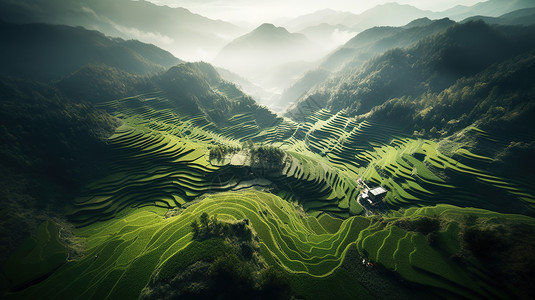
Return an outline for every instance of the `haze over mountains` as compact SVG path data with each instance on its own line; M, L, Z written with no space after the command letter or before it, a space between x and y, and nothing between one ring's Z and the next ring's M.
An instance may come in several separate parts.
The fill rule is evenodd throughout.
M74 26L83 26L88 29L98 30L110 36L140 40L144 42L151 43L169 51L181 59L190 60L209 59L215 55L220 48L233 38L246 31L230 23L210 19L193 13L183 8L172 8L165 6L158 6L148 1L115 0L117 1L95 0L84 1L80 0L47 0L36 3L32 1L19 1L1 0L0 5L0 19L11 22L18 23L40 22L54 24L62 24Z
M305 35L297 33L290 33L284 28L265 23L260 26L249 33L236 39L223 48L214 61L215 64L231 70L248 78L266 88L276 88L291 80L300 74L308 68L311 62L318 60L325 52L321 45L311 42Z
M300 299L535 299L535 254L535 82L535 2L522 0L494 0L437 12L389 2L360 13L330 9L294 18L239 27L226 21L211 20L181 8L162 7L147 1L62 0L28 1L0 0L0 299ZM209 62L189 62L201 58Z

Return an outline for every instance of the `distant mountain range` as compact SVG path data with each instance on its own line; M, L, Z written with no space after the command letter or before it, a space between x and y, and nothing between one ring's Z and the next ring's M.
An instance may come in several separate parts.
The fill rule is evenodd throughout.
M335 50L323 58L317 70L309 72L284 91L277 103L279 107L295 101L310 89L325 80L325 72L337 72L346 69L351 72L358 68L368 60L390 49L411 47L424 38L437 34L456 23L448 18L433 20L425 17L413 20L407 24L399 27L383 26L373 27L363 31ZM522 25L526 26L535 24L535 8L527 8L518 10L496 17L491 17L475 16L465 19L461 23L479 20L486 22L487 24L504 25ZM322 76L311 76L312 73L322 74Z
M0 29L2 40L0 47L0 73L43 81L58 80L89 64L103 64L135 74L147 74L161 71L182 62L168 52L151 44L147 44L134 40L127 41L117 38L110 38L99 32L87 30L80 27L71 27L63 25L30 24L22 25L10 24L1 22Z
M324 52L320 45L315 44L308 39L305 35L298 33L290 33L284 28L265 23L260 26L249 33L236 39L223 48L214 61L215 64L247 77L254 82L260 82L263 87L273 87L301 73L309 67L309 63L319 59Z
M376 6L359 14L328 9L322 10L293 19L281 24L291 31L301 32L314 41L321 44L338 44L346 42L349 36L377 26L401 26L414 20L423 18L434 19L448 18L455 21L460 21L472 17L480 19L484 17L473 17L476 16L485 16L490 23L493 22L489 19L517 10L535 7L535 2L528 0L515 0L511 1L491 0L471 6L457 6L447 10L438 12L426 10L422 10L410 5L404 5L393 2ZM529 23L529 15L523 21L518 16L513 18L522 24Z
M465 22L477 20L481 20L488 24L505 25L535 25L535 8L525 8L527 9L522 9L511 12L498 17L476 16L470 17L462 21Z
M491 0L471 6L459 6L440 12L422 10L412 6L393 3L379 5L359 14L327 9L295 18L274 26L262 26L251 32L230 23L211 19L192 13L186 9L162 6L146 1L114 0L64 0L22 1L0 0L0 19L12 23L34 23L63 24L73 26L83 26L88 29L97 30L109 36L138 40L156 45L183 60L201 60L208 61L237 73L266 91L257 91L255 95L265 95L261 101L268 102L277 94L288 88L306 72L317 68L319 59L359 33L376 26L402 26L416 19L426 18L433 20L447 17L458 22L468 18L484 19L490 24L509 24L493 18L515 10L534 7L535 3L529 0L515 0L511 1ZM346 45L323 60L321 68L331 70L345 63L345 54L352 56L353 50L343 53L350 48ZM523 17L522 25L532 20L528 9ZM515 20L521 20L521 16L516 16ZM413 26L424 27L424 23Z
M176 56L186 60L211 59L229 40L245 32L244 30L232 24L218 20L213 20L193 13L183 8L171 8L167 6L159 6L147 1L116 0L112 1L102 0L46 0L37 2L28 0L14 1L0 0L0 20L16 23L33 23L33 22L79 26L100 31L108 35L128 39L135 39L145 42L154 44L171 52Z
M441 12L441 16L445 17L449 17L457 21L460 21L469 17L477 15L495 17L517 10L526 8L530 8L535 7L535 3L531 0L491 0L487 1L481 2L471 6L462 6L460 5L447 10L443 12Z
M479 3L472 6L457 6L447 10L438 12L426 10L422 10L410 5L404 5L393 2L376 6L359 14L328 9L322 10L293 19L281 24L290 30L299 31L324 23L333 26L340 25L357 32L376 26L400 26L409 22L415 19L426 17L432 19L449 18L456 21L460 21L469 17L479 15L483 16L496 17L516 10L535 7L535 3L530 0L513 0L509 1L499 0L491 0Z
M422 39L442 31L456 23L448 19L432 20L426 18L422 18L413 21L402 27L374 27L360 33L343 45L322 59L317 70L311 71L307 73L284 91L278 101L278 106L283 107L295 101L313 87L325 81L331 72L337 72L344 68L355 68L360 66L369 59L390 49L407 47L415 44Z

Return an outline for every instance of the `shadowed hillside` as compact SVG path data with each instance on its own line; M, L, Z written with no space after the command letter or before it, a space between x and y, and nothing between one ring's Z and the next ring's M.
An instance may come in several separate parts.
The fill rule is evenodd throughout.
M38 24L18 25L1 22L0 27L3 41L0 47L1 73L43 81L57 80L69 75L87 64L103 64L120 69L127 72L138 74L148 74L157 72L181 62L169 53L150 44L144 44L138 41L125 41L121 39L107 37L99 32L66 26Z

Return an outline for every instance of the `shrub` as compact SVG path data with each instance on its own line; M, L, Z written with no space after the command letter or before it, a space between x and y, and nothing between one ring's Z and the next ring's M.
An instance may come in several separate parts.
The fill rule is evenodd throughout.
M262 147L251 148L251 163L252 167L269 168L280 168L284 165L284 161L285 153L280 149L275 147L267 146L260 146Z

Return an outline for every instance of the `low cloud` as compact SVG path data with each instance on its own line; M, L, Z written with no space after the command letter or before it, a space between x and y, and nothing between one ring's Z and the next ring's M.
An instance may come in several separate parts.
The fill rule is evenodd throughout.
M165 46L170 45L174 42L174 39L168 36L162 34L158 32L148 32L140 30L136 28L131 27L127 27L116 24L112 24L115 29L125 35L133 39L137 39L146 43L150 43L155 44L161 47Z
M340 30L337 28L333 31L332 35L332 39L337 45L341 45L344 44L356 35L359 33L355 32Z

